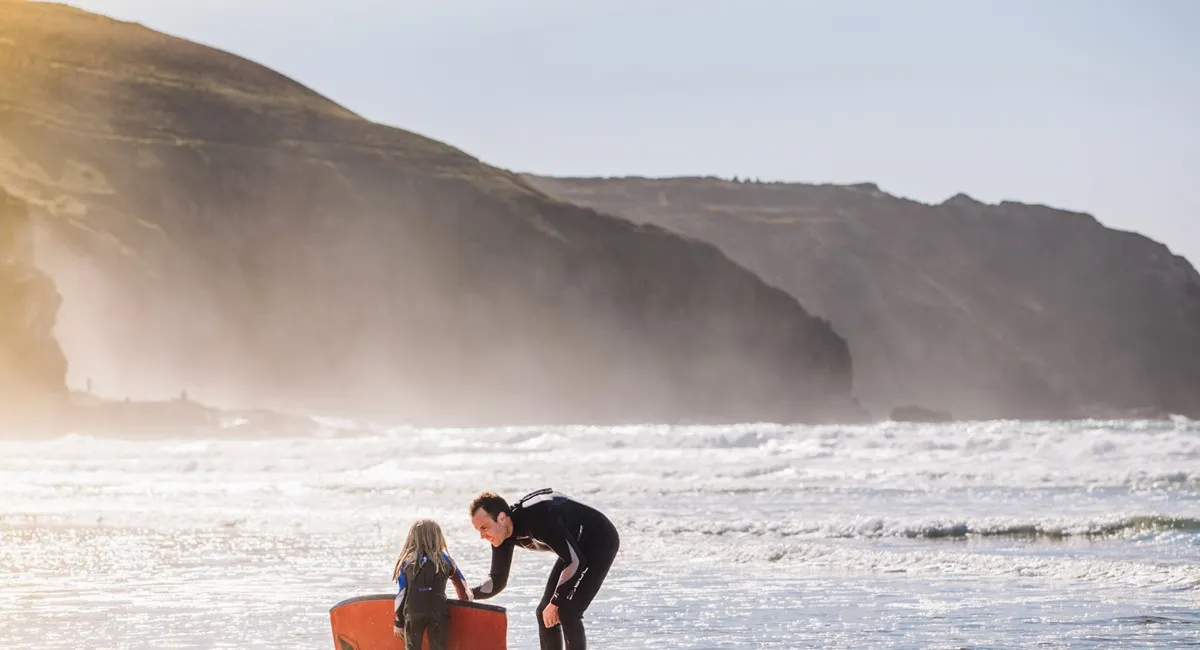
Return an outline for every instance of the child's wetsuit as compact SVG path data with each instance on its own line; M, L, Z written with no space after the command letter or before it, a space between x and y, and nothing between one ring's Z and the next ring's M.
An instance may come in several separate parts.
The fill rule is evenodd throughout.
M449 610L445 592L447 581L453 577L461 584L465 582L465 578L450 556L444 551L441 555L447 569L439 569L436 563L423 554L416 562L403 562L398 580L398 590L395 602L395 626L405 628L406 650L422 650L422 637L428 632L430 650L445 650L447 643Z

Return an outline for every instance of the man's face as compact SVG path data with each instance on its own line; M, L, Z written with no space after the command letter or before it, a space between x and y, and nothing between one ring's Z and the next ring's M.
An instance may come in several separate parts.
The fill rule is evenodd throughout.
M494 547L499 547L507 538L511 532L508 515L500 512L495 519L481 507L472 516L473 527L479 532L480 538L486 540Z

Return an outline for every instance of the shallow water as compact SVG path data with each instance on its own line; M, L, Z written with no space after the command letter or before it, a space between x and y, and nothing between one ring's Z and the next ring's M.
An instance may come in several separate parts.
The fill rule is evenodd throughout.
M548 485L607 511L622 531L622 553L587 618L592 646L606 648L1162 648L1200 645L1200 425L1193 423L999 423L849 427L656 427L441 430L384 429L327 421L307 435L278 438L243 421L206 439L116 439L74 435L48 441L0 441L0 637L15 648L331 648L328 609L346 597L391 591L389 570L411 519L430 515L442 522L454 554L473 584L484 578L490 551L471 531L464 505L482 489L512 497ZM532 614L553 557L517 550L510 589L491 601L510 611L510 649L537 648Z

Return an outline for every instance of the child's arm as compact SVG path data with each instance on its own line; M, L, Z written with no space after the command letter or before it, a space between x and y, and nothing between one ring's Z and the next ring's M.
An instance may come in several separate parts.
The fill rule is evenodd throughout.
M394 601L394 628L393 632L396 637L403 638L404 617L403 612L404 602L404 598L406 594L407 578L402 566L397 582L398 586L398 590L397 595Z
M458 599L468 601L472 600L472 595L464 576L457 564L447 553L443 553L443 556L450 566L452 570L450 578L455 588Z

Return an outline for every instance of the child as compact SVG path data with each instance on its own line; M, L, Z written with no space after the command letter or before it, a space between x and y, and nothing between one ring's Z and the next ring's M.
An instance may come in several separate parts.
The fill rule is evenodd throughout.
M395 601L394 636L405 638L406 650L422 650L422 641L427 629L430 650L446 650L447 644L449 611L445 591L447 580L452 580L459 599L470 600L471 594L462 573L447 552L447 546L439 523L429 519L421 519L413 523L395 565L392 579L397 581L398 591Z

